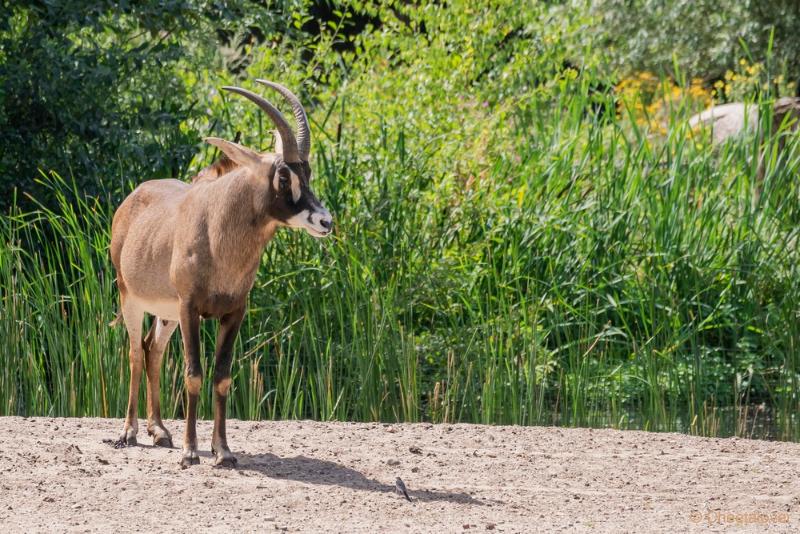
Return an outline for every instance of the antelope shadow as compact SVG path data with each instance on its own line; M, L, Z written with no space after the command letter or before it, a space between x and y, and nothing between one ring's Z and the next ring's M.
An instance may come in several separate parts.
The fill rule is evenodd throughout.
M301 456L282 458L270 453L258 454L249 454L237 452L238 463L236 469L254 472L270 478L296 481L310 484L345 487L354 490L381 493L393 493L395 489L394 485L388 485L367 477L361 472L330 461ZM424 502L444 501L472 505L485 505L485 503L465 493L439 491L409 488L408 492L412 499Z

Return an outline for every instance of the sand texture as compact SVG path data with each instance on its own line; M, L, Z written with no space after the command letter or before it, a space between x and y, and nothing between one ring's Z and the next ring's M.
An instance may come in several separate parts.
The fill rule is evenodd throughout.
M153 448L140 420L139 446L116 449L103 440L115 440L122 428L122 420L0 417L0 525L3 532L59 531L80 532L144 531L149 532L487 532L676 532L695 531L800 532L800 444L734 439L708 439L670 434L602 430L466 425L228 421L228 442L238 459L237 469L213 468L210 450L211 421L198 424L202 464L185 469L179 467L180 449ZM177 446L182 442L183 421L166 421ZM395 493L396 476L405 481L412 502Z

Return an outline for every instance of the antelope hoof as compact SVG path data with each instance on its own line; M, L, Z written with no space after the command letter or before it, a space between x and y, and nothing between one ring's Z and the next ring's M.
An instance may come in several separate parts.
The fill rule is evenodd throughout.
M171 436L169 432L162 428L155 428L151 430L149 428L148 432L153 438L153 445L157 447L173 448L173 442Z
M184 453L180 463L181 467L185 469L193 465L199 465L200 461L196 451L189 451Z
M155 436L153 438L153 443L155 447L174 448L172 440L170 436L163 436L159 437Z
M228 452L227 454L217 454L214 465L216 467L229 468L235 468L237 464L237 460L235 456Z
M216 449L212 447L212 452L215 456L215 460L214 465L216 467L235 468L237 464L237 460L235 456L227 449L216 450Z
M118 449L137 445L136 432L130 429L125 431L115 443L114 441L114 448Z

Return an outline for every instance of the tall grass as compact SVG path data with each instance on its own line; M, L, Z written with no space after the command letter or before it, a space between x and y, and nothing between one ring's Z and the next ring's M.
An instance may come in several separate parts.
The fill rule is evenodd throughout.
M523 99L515 106L513 126L482 176L438 175L430 169L430 149L399 126L376 122L370 142L356 146L345 137L316 145L315 188L336 217L336 236L324 242L285 230L268 246L236 347L230 412L233 417L549 424L673 430L705 435L753 435L798 440L800 347L797 230L797 150L771 153L761 196L756 178L758 139L744 140L712 152L687 130L678 111L667 138L656 140L617 119L591 113L587 87L547 100ZM127 395L126 333L106 326L118 307L107 249L113 202L107 198L85 198L56 176L50 180L60 199L60 209L8 214L0 221L0 353L0 413L122 416ZM162 395L167 417L183 416L182 356L176 334L164 364ZM214 323L205 322L202 336L206 370L212 363ZM211 382L206 380L200 414L210 417Z

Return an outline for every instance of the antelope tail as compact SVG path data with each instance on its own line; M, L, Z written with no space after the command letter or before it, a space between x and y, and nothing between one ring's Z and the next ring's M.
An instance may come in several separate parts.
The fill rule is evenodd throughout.
M118 326L122 321L122 315L121 311L118 311L114 319L108 323L108 326L113 328L114 327Z

